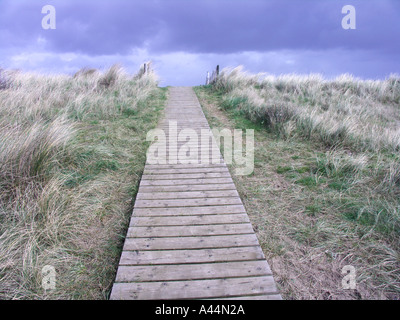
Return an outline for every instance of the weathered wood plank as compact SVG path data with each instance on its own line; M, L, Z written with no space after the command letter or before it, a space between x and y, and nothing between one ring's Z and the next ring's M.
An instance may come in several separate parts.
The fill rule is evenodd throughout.
M141 192L138 193L136 199L139 200L154 200L159 199L157 200L170 199L179 199L208 198L231 197L239 197L239 193L235 190L225 190L221 191L219 190L217 191L192 191L170 192L153 192L149 193Z
M242 203L239 197L224 197L222 198L204 198L182 199L173 199L147 200L137 199L135 203L135 208L154 208L161 207L165 208L172 207L176 207L199 206L204 206L227 205L238 205Z
M144 169L150 169L148 170L155 169L160 169L158 168L165 169L183 169L187 168L191 169L196 168L211 168L222 167L227 168L225 163L221 163L215 164L207 163L209 164L156 164L158 165L147 164Z
M128 299L132 300L143 299L154 299L158 300L173 299L199 299L215 297L226 297L242 295L277 293L277 289L272 276L263 276L259 277L231 278L222 279L204 280L177 281L167 282L151 282L115 283L110 299Z
M213 172L209 173L186 173L164 174L143 174L142 179L142 181L147 180L161 180L168 179L166 180L178 179L182 179L182 183L183 182L187 179L194 179L215 178L230 178L230 173L228 172Z
M156 192L169 192L192 191L201 191L224 190L236 190L235 184L231 183L226 183L222 184L193 184L189 185L181 184L183 185L153 186L148 186L140 185L139 189L139 193Z
M227 214L244 213L246 212L244 207L241 203L241 205L233 205L215 206L197 207L167 208L134 208L133 212L133 216L174 216L197 215L220 214Z
M169 281L184 280L190 280L209 279L235 277L264 276L272 274L267 262L264 260L257 260L255 261L225 262L219 263L190 264L176 265L128 266L121 266L118 271L116 278L117 282Z
M198 249L221 248L247 246L258 246L258 240L255 234L244 234L240 235L230 235L208 236L204 237L200 236L188 237L179 237L157 238L126 238L123 249L124 251L143 250L157 250L180 249Z
M194 226L187 226L183 227L175 226L149 227L132 227L128 228L127 237L140 237L144 238L149 237L173 237L196 236L226 235L237 234L249 234L254 232L252 227L250 223L245 223L243 224L212 225L206 226L202 225Z
M202 184L214 184L233 183L231 176L226 178L213 178L191 179L187 179L155 180L143 180L141 181L141 185L146 186L150 186L167 185L165 186L174 185L181 185Z
M190 149L199 151L204 150L212 150L216 152L220 152L220 148L217 144L213 145L201 144L200 142L196 143L191 143L185 142L187 143L167 144L166 143L167 150L165 151L171 150L177 152L181 151L184 152L185 150L189 151Z
M193 173L208 173L225 172L229 172L227 168L225 167L218 167L192 168L172 169L166 169L158 168L150 169L146 167L143 173L147 175L166 174L172 174Z
M282 300L281 294L273 293L272 294L260 295L241 296L233 297L219 297L208 299L205 300Z
M130 227L139 226L170 226L174 225L176 226L199 225L229 224L240 223L245 223L249 222L248 214L225 214L223 215L207 215L185 216L178 216L156 217L141 217L133 216L130 222Z
M207 263L216 262L258 260L265 259L263 252L259 246L253 246L249 247L242 247L207 249L175 250L149 251L151 250L135 251L123 251L121 255L120 265L142 265L165 264Z

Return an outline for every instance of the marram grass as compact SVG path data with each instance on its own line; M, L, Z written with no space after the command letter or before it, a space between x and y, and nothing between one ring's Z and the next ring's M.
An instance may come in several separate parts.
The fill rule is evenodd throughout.
M29 73L2 71L3 76L0 88L0 299L106 299L113 282L121 248L139 178L144 167L146 146L145 133L156 125L159 112L163 105L164 91L157 87L157 76L153 73L128 75L121 66L116 65L103 72L93 69L82 69L73 76L61 75L52 76ZM55 290L44 290L42 284L42 270L44 266L54 266L56 273Z
M346 74L330 80L318 75L289 75L275 76L263 74L249 74L240 68L224 69L215 83L209 86L196 88L211 124L217 119L218 126L246 129L255 128L255 170L253 176L233 176L282 295L286 299L399 299L400 293L400 82L399 76L393 75L384 80L362 80ZM356 269L357 290L344 290L341 285L343 277L342 268L348 264Z

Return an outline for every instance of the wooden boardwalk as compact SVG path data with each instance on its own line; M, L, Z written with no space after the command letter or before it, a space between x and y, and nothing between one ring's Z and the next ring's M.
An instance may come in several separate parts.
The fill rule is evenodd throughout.
M281 299L271 272L229 172L213 139L209 147L209 159L190 164L182 164L176 161L176 154L185 142L174 143L168 140L175 132L171 128L171 120L179 133L183 129L194 129L200 135L201 130L210 128L192 87L171 88L164 119L158 126L165 131L168 143L167 164L146 164L140 185L111 296L112 299ZM217 151L219 163L211 163L212 151Z

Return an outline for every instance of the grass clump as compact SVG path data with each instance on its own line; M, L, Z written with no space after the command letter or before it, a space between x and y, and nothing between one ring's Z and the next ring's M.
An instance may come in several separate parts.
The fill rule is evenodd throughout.
M4 69L0 68L0 90L4 90L9 88L12 85L11 80L9 75Z
M113 281L138 182L145 163L146 132L155 126L165 98L165 90L157 87L157 76L151 72L137 76L127 75L120 66L114 66L103 72L93 69L82 69L73 76L61 75L52 76L26 73L14 73L10 78L12 85L0 91L0 299L107 299ZM56 289L45 291L42 286L42 268L49 265L56 269Z
M329 147L340 145L347 146L360 151L366 150L396 152L400 149L400 117L398 111L400 95L400 78L394 74L384 81L361 80L348 75L343 75L331 80L325 80L321 75L313 74L304 76L298 75L266 76L261 74L253 75L243 72L242 67L232 69L224 69L212 88L224 94L222 105L225 109L237 109L254 122L259 122L269 129L286 137L297 135L322 142Z

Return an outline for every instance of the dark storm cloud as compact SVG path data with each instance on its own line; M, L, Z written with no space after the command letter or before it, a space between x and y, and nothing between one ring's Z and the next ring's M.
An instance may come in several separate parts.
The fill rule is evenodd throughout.
M0 0L0 66L4 68L18 68L43 72L55 72L72 73L84 66L103 68L119 61L133 73L144 61L153 60L163 84L176 85L194 85L203 83L207 70L211 71L219 63L221 67L243 65L251 72L286 73L321 73L329 77L348 72L363 78L383 78L392 73L400 73L400 0L168 0ZM41 12L43 6L51 3L56 9L57 30L42 30L41 21L44 16ZM356 8L357 30L342 30L342 6L350 4Z
M60 52L78 52L97 55L125 52L133 46L140 46L157 32L157 22L150 14L145 18L144 13L152 12L152 1L94 1L90 0L82 1L68 0L50 1L35 0L37 1L10 1L0 3L5 7L5 11L0 10L0 29L5 39L0 39L10 45L18 45L34 42L39 37L45 38L49 49ZM56 30L42 30L41 21L44 16L41 12L42 7L48 3L55 7L57 25Z
M393 54L399 52L400 24L400 1L381 0L377 1L359 0L346 1L336 0L275 0L271 1L231 0L167 0L103 1L99 0L17 1L0 1L0 41L11 46L19 46L35 41L39 36L47 39L47 49L59 52L79 52L92 55L128 53L132 47L145 47L154 52L184 51L194 53L227 53L247 51L262 51L288 49L300 49L319 50L336 48L351 49L380 50ZM342 13L340 9L350 1L357 9L357 30L345 31L341 28ZM57 30L41 30L41 7L46 4L53 4L57 11Z
M167 37L156 46L160 49L173 48L185 51L208 53L213 52L224 53L246 51L244 50L260 51L290 49L306 49L315 50L336 48L355 49L382 49L393 52L399 52L400 24L400 1L387 1L383 0L375 1L350 1L356 7L358 26L356 30L346 31L342 29L341 22L343 15L341 10L349 1L327 0L300 0L247 1L221 0L219 1L196 1L196 5L189 1L174 1L167 6L172 9L168 14Z

